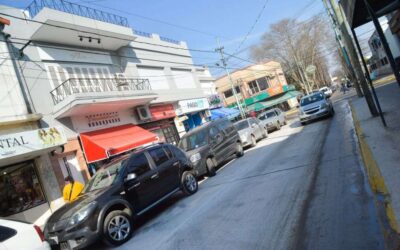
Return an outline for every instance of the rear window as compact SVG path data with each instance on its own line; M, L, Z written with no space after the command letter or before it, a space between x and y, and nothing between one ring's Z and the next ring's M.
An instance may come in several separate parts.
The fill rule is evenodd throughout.
M17 231L11 228L3 226L0 226L0 242L2 242L12 237L17 234Z
M148 151L154 161L157 166L160 165L165 162L169 160L169 159L168 155L167 155L165 150L161 147L153 149L152 149Z
M234 124L234 125L238 131L248 128L249 128L249 124L247 120L242 120L244 121L240 121Z
M322 93L317 93L310 96L307 96L302 98L301 101L300 105L303 106L316 102L320 101L324 99L324 97Z

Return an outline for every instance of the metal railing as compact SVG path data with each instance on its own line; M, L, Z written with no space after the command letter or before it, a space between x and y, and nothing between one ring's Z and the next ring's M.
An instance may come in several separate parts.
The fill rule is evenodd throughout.
M179 41L172 39L166 37L160 36L160 40L167 42L172 43L179 45L181 43Z
M115 91L126 91L147 90L151 90L151 86L148 79L134 78L70 78L62 83L50 92L55 105L61 102L66 98L71 95L82 93L97 93Z
M133 30L135 34L141 36L151 38L152 36L152 34L147 32L137 30Z
M116 15L92 8L62 0L34 0L27 8L32 18L38 14L45 7L56 10L76 15L93 19L122 26L129 27L127 18Z

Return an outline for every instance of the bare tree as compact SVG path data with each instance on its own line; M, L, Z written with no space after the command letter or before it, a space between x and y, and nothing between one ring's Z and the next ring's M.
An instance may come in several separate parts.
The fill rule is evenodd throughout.
M278 60L282 65L288 79L294 81L293 83L304 89L307 93L330 82L326 56L326 46L333 37L326 19L320 16L316 16L305 22L300 22L293 19L284 19L276 23L271 25L269 31L263 35L259 44L254 46L251 51L251 55L254 60L261 61L267 58ZM314 65L316 68L315 72L307 72L306 70L309 65Z

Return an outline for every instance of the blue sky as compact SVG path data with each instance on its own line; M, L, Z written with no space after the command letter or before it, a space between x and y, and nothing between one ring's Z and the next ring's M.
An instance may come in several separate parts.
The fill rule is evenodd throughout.
M227 53L233 53L241 42L254 23L266 0L237 0L233 1L223 0L199 0L195 1L181 0L160 0L156 1L130 0L89 0L81 1L71 0L71 2L79 2L84 5L127 17L132 28L138 30L154 33L177 40L187 41L189 48L212 50L217 46L217 37ZM317 13L324 11L322 0L269 0L259 20L240 49L244 49L258 42L262 34L267 31L270 24L285 18L298 18L298 20L304 20ZM217 54L193 52L192 55L195 63L213 65L219 58ZM24 8L32 1L22 0L0 0L0 4ZM248 63L232 58L228 63L230 67L235 68L244 66ZM237 56L248 58L248 49ZM222 74L222 70L213 70L214 76ZM195 33L189 29L199 30ZM181 26L189 28L181 28L175 26ZM155 19L161 22L155 21L149 19Z

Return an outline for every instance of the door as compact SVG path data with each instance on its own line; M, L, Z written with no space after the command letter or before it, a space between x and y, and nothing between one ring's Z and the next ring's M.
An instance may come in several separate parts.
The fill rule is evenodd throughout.
M159 180L157 183L157 189L159 193L157 198L160 198L164 196L180 186L179 165L180 164L176 157L175 159L172 153L168 147L169 146L159 146L161 147L151 148L148 152L157 169L159 176L158 175Z
M257 122L254 118L252 118L249 120L253 135L254 134L256 138L257 139L263 138L262 137L262 133L260 127Z
M226 148L225 146L226 140L224 140L224 137L222 131L221 131L216 127L218 126L211 126L208 131L209 133L209 144L211 148L214 153L216 161L219 163L224 159L224 153L226 152Z
M227 154L232 154L236 152L236 143L238 139L239 139L236 131L232 123L228 120L224 120L217 124L217 126L224 136L224 142L228 151Z
M148 159L144 153L140 153L134 157L129 160L128 167L128 174L136 173L136 178L125 182L125 188L129 198L130 202L134 205L138 212L144 209L150 205L157 200L157 188L159 179L157 169L152 168L149 163Z

